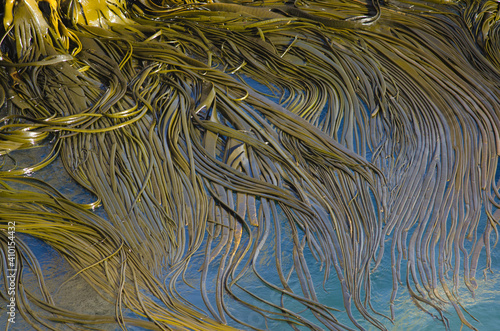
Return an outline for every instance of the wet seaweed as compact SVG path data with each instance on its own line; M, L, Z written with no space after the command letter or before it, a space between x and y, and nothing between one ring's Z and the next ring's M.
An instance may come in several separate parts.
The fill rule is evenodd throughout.
M93 317L56 307L43 281L43 273L29 247L20 239L15 249L18 257L17 300L21 316L35 328L113 323L123 329L132 324L148 329L182 329L205 330L240 328L260 329L233 312L234 305L291 329L363 329L371 325L382 330L397 319L393 309L400 285L405 287L417 307L449 326L445 312L452 306L463 325L475 330L474 322L460 302L458 291L462 284L474 295L481 252L486 254L485 272L491 269L491 251L498 238L500 184L495 181L500 150L499 66L496 54L498 9L493 2L343 1L245 2L62 1L8 0L4 7L0 67L0 100L4 114L0 128L0 157L15 157L14 152L51 141L51 152L38 162L22 168L6 161L0 170L0 244L6 248L8 222L16 221L16 231L44 240L66 258L75 270L117 307L114 316ZM98 198L94 203L83 205L72 202L49 185L25 176L46 166L59 157L69 175ZM372 276L389 253L393 283L389 316L371 303ZM317 297L321 287L338 288L342 296L340 306L330 306ZM23 287L22 268L29 268L39 279L39 295ZM272 262L277 278L269 279L261 258L268 247L274 247ZM182 294L185 286L198 289L203 304L196 305ZM88 210L101 205L106 210L106 221ZM317 281L311 268L322 268L323 280ZM199 284L192 284L188 276L199 273ZM48 313L42 316L31 309L34 304ZM1 269L6 282L6 255ZM269 291L255 292L256 283ZM136 317L123 316L126 308Z

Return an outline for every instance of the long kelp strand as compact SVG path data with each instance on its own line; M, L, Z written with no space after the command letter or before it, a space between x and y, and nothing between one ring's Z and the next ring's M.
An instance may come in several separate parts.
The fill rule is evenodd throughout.
M461 282L474 294L480 257L484 247L488 269L491 263L491 235L496 232L499 189L495 181L500 144L497 89L495 7L489 2L456 4L408 2L319 2L205 3L99 2L94 7L70 2L42 11L32 0L6 5L4 23L7 30L1 63L10 85L2 85L10 111L1 130L5 153L45 141L49 135L55 139L51 155L33 168L1 169L15 176L45 166L59 154L70 176L101 199L109 224L82 211L49 189L41 195L57 197L59 205L72 206L72 222L81 222L80 232L66 233L58 220L68 216L46 198L33 208L57 224L49 225L38 219L46 234L35 234L61 251L95 288L104 288L114 302L119 327L138 322L123 315L124 307L152 322L146 327L208 329L232 325L258 329L234 313L233 303L255 312L268 323L286 323L293 328L364 329L365 321L383 330L385 315L371 306L372 274L389 253L393 286L390 302L392 320L396 319L393 308L402 283L418 307L446 323L445 309L452 306L463 324L474 329L457 295ZM82 251L74 245L63 246L55 242L58 235L84 246L100 228L113 238L114 249ZM340 289L339 307L329 307L319 298L319 284ZM195 311L181 289L198 286L203 304ZM268 249L274 249L275 279L270 278L264 263ZM248 278L277 294L274 298L253 290ZM53 320L73 322L66 311ZM24 215L23 208L14 208L9 216ZM314 268L324 268L321 277L315 277ZM200 275L193 283L188 275L199 271ZM97 268L101 271L92 277L87 270ZM92 11L97 7L103 14L97 18ZM47 295L43 299L56 312ZM445 276L452 270L451 283Z

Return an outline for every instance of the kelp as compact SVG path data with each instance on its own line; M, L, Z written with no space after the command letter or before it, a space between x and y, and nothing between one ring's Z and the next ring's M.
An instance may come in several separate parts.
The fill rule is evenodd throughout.
M215 322L211 322L190 307L167 296L165 288L150 273L141 262L140 257L125 244L119 232L111 227L108 222L92 213L87 206L76 204L68 200L49 185L34 179L3 176L1 193L2 199L1 217L2 222L16 222L16 275L16 299L21 316L32 326L37 329L43 326L53 328L56 321L75 325L82 324L87 325L113 323L117 322L121 327L126 324L139 326L148 329L160 329L159 321L178 328L190 327L202 330L222 329ZM43 280L43 273L32 250L24 241L20 234L26 234L46 242L63 255L77 272L66 282L79 275L85 277L92 286L96 287L103 296L116 305L116 316L78 314L56 306ZM42 296L24 287L22 277L27 267L38 279L39 288ZM151 321L123 316L124 307L136 311L146 312ZM5 262L8 242L6 233L2 232L1 240ZM3 262L2 267L3 280L7 282L7 275L13 271ZM32 190L16 189L8 184L18 183ZM34 304L47 312L43 315L33 309ZM178 312L169 313L168 308Z
M481 253L486 252L486 270L491 270L491 250L496 242L500 195L497 174L500 137L496 20L491 2L349 2L331 1L199 3L155 2L93 2L20 0L6 3L0 65L2 101L7 112L0 128L1 154L51 141L52 150L42 161L24 168L2 167L2 228L15 217L18 231L45 241L67 259L77 272L116 305L116 316L91 317L56 307L41 280L41 298L23 287L22 278L17 279L21 315L32 325L112 323L122 328L132 324L149 329L201 329L262 328L235 314L233 306L257 314L266 322L296 329L364 329L368 322L381 330L397 318L393 309L399 286L404 285L416 306L447 325L446 308L453 307L464 326L475 329L457 295L462 283L474 294ZM68 174L99 199L88 206L73 203L46 184L22 176L45 166L59 156ZM390 254L393 289L390 301L391 316L385 316L382 309L371 305L372 277L386 254ZM40 280L44 277L29 247L19 240L17 256ZM340 307L330 306L319 298L320 285L341 292ZM182 293L188 287L198 288L198 306ZM105 221L86 209L102 204L107 216ZM11 187L9 181L28 185L32 191ZM32 313L30 303L38 306L49 314ZM125 308L133 312L138 318L122 316ZM323 271L323 279L316 279L314 267ZM273 263L263 261L271 248Z

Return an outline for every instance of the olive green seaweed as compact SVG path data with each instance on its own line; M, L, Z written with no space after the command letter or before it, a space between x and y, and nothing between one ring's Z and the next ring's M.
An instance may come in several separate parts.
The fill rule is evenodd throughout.
M145 329L178 330L272 329L315 330L386 329L398 319L394 307L400 286L404 286L416 306L449 327L447 311L452 308L463 325L475 330L477 321L463 306L458 292L463 284L474 296L477 270L492 271L491 252L498 239L500 193L497 170L500 151L500 64L498 57L500 10L494 1L243 1L7 0L2 10L3 26L0 48L0 215L1 275L7 289L8 222L16 222L16 252L17 260L16 297L20 316L35 329L93 328L138 326ZM27 242L27 235L40 239L55 249L75 270L70 280L81 276L116 308L113 315L92 316L59 308L44 281L44 272ZM29 176L59 158L70 176L97 198L86 205L73 202L47 183ZM370 293L378 287L371 279L381 265L390 269L393 284L388 309L374 306ZM16 151L48 145L51 149L40 161L27 165L16 163ZM24 287L23 277L29 272L37 278L38 290ZM338 300L324 302L322 294L326 289L340 292ZM253 324L240 310L258 315L263 324ZM102 205L106 220L92 211ZM481 253L487 257L482 267Z

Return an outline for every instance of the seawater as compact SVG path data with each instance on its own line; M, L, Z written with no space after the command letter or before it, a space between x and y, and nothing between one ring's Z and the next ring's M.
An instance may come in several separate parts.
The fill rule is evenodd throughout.
M54 298L56 304L66 309L82 313L113 315L115 305L103 299L97 290L88 284L82 277L78 276L66 283L76 272L62 256L49 246L41 241L19 233L19 237L27 242L34 252L44 272L45 281ZM480 330L496 330L500 328L500 283L500 251L497 247L492 250L492 273L486 272L487 280L482 277L485 264L485 254L483 249L477 273L478 288L473 299L470 292L461 284L460 293L462 306L480 322L475 321L466 314L467 319ZM395 304L396 319L394 324L383 318L379 318L389 330L445 330L444 325L419 309L412 302L404 284L400 284ZM74 202L87 203L94 201L95 197L81 187L66 173L61 161L58 159L47 167L31 175L52 185ZM386 249L385 256L378 270L372 274L372 305L380 313L390 316L389 304L392 288L391 264L389 250ZM306 256L320 302L338 309L343 309L342 295L333 269L324 290L322 284L324 273L310 252L305 250ZM193 258L190 270L186 275L186 279L196 288L192 288L179 282L178 289L185 299L200 307L204 307L199 291L199 269L203 260L203 250L199 250ZM274 330L292 330L286 323L267 320L257 313L253 313L239 304L230 305L230 311L236 317L247 323L259 328ZM267 280L274 284L280 284L279 279L274 267L274 242L270 236L269 243L260 253L258 272ZM20 164L35 164L48 153L50 144L46 143L45 147L12 153ZM250 271L239 283L250 289L256 294L267 298L270 292ZM282 258L285 271L289 269L293 263L290 251L287 252L287 225L284 220L282 224L283 252ZM452 306L448 304L445 316L449 319L450 330L460 330L461 323ZM37 287L37 281L29 271L25 270L24 286L34 291ZM17 315L16 324L11 330L33 330L30 326L23 322L21 316ZM212 263L213 269L209 274L209 284L215 284L217 277L217 259ZM354 327L343 312L333 313L346 326ZM368 330L377 330L372 326L363 320L353 307L354 316ZM5 307L1 307L0 326L5 325L6 321ZM292 279L290 286L300 294L300 284ZM280 295L272 294L268 299L276 303L280 301ZM94 211L102 217L106 216L103 208L99 207ZM314 316L308 311L303 311L303 315L314 320ZM118 328L102 325L99 329L113 330ZM242 292L234 291L243 298L251 299ZM401 266L403 280L405 278L405 263ZM0 278L0 290L4 291L4 281ZM304 308L297 304L294 310L299 311ZM500 174L499 169L496 180L498 182ZM486 221L483 214L482 225ZM124 315L132 315L127 310ZM136 331L140 328L129 328ZM271 230L271 236L276 235Z
M104 300L99 291L95 289L80 276L73 277L77 272L70 265L57 251L42 241L21 233L16 233L16 237L25 242L34 254L43 272L45 284L51 294L55 304L62 308L84 314L95 315L113 315L115 310L114 304ZM82 203L88 203L94 201L95 197L77 184L66 172L59 158L52 163L39 171L29 174L28 177L40 179L51 185L72 201ZM49 142L33 149L12 152L12 154L19 168L39 162L49 153L51 145ZM42 295L38 289L38 280L25 264L23 272L23 286L37 296ZM33 327L26 323L17 310L16 323L10 325L9 330L17 330L24 331L33 330ZM4 311L5 307L1 307L0 324L2 328L7 324L7 317ZM115 326L95 325L99 330L115 330ZM0 291L5 293L3 275L0 275ZM46 316L47 314L33 305L32 309ZM104 210L100 208L96 211L101 217L105 215ZM26 189L25 185L18 188ZM12 166L8 164L4 168ZM12 187L18 187L14 183Z

